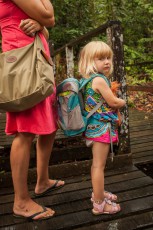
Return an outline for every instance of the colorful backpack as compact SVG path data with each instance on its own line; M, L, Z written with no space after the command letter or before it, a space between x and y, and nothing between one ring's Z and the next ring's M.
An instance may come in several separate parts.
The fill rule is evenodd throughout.
M96 105L94 109L89 113L85 112L84 109L83 94L83 90L86 84L94 78L95 77L100 75L98 74L94 74L88 79L81 79L79 82L78 80L74 78L70 78L66 79L57 86L57 94L58 114L58 122L60 127L63 131L65 135L70 137L78 135L85 131L87 125L87 121L90 116L102 105L102 101Z

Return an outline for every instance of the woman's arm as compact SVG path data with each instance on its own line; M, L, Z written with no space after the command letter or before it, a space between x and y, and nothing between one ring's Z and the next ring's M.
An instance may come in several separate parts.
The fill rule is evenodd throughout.
M54 10L52 5L50 1L48 0L12 0L12 2L13 2L20 8L31 18L37 21L43 26L53 27L55 23L54 14Z
M115 96L114 95L104 79L100 78L101 77L97 77L93 79L92 87L93 89L94 90L102 95L102 96L110 107L117 109L118 109L124 106L125 105L125 101L122 99L118 98Z
M46 27L40 25L40 23L34 20L29 18L29 19L22 20L20 24L20 28L24 31L23 32L29 36L34 36L36 32L41 31L42 31L42 32L44 35L47 41L49 38L49 34L47 29L46 28Z

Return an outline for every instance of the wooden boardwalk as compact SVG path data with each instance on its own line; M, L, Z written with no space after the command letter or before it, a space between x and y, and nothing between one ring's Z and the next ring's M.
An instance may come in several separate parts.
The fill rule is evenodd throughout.
M0 193L0 229L9 230L36 230L34 229L43 230L73 229L78 230L93 230L97 229L110 230L140 230L145 229L149 230L153 229L153 178L146 175L147 170L144 166L142 172L139 168L140 164L153 164L153 116L140 112L134 110L130 110L130 134L132 153L133 163L120 168L110 169L106 170L105 183L105 189L115 193L118 195L118 202L121 204L122 212L112 215L93 216L91 212L92 205L90 201L91 191L91 183L89 171L90 160L78 162L74 162L68 177L68 173L63 173L63 175L67 175L65 179L66 184L63 188L56 190L42 198L38 198L35 200L44 205L52 208L56 211L56 215L52 218L48 220L35 222L28 222L24 220L15 219L12 215L13 195L13 189L10 185L10 178L1 184ZM64 162L66 164L55 166L54 170L57 171L54 175L62 175L62 169L68 172L68 168L73 164ZM31 179L29 185L29 189L32 197L34 187L35 177L32 177L32 168L30 172ZM75 171L78 167L75 169L76 164L80 166L80 171Z

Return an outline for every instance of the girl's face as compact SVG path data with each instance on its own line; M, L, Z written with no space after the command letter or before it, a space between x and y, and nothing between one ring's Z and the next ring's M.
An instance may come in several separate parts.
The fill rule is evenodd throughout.
M104 57L102 58L95 58L95 65L97 69L97 72L101 73L105 75L107 78L110 74L110 72L112 64L112 58L108 57Z

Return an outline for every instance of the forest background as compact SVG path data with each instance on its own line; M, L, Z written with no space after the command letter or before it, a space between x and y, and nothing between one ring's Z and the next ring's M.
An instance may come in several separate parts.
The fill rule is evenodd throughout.
M153 85L153 15L153 4L152 0L76 0L51 0L54 7L55 13L56 24L54 28L49 30L50 34L50 38L54 44L54 48L55 50L69 42L69 41L78 37L86 33L110 20L119 20L123 29L124 43L124 54L127 80L127 84L132 85ZM140 110L149 111L153 111L153 93L135 92L129 92L128 102L130 107L135 107ZM104 40L106 39L101 37L99 38Z

